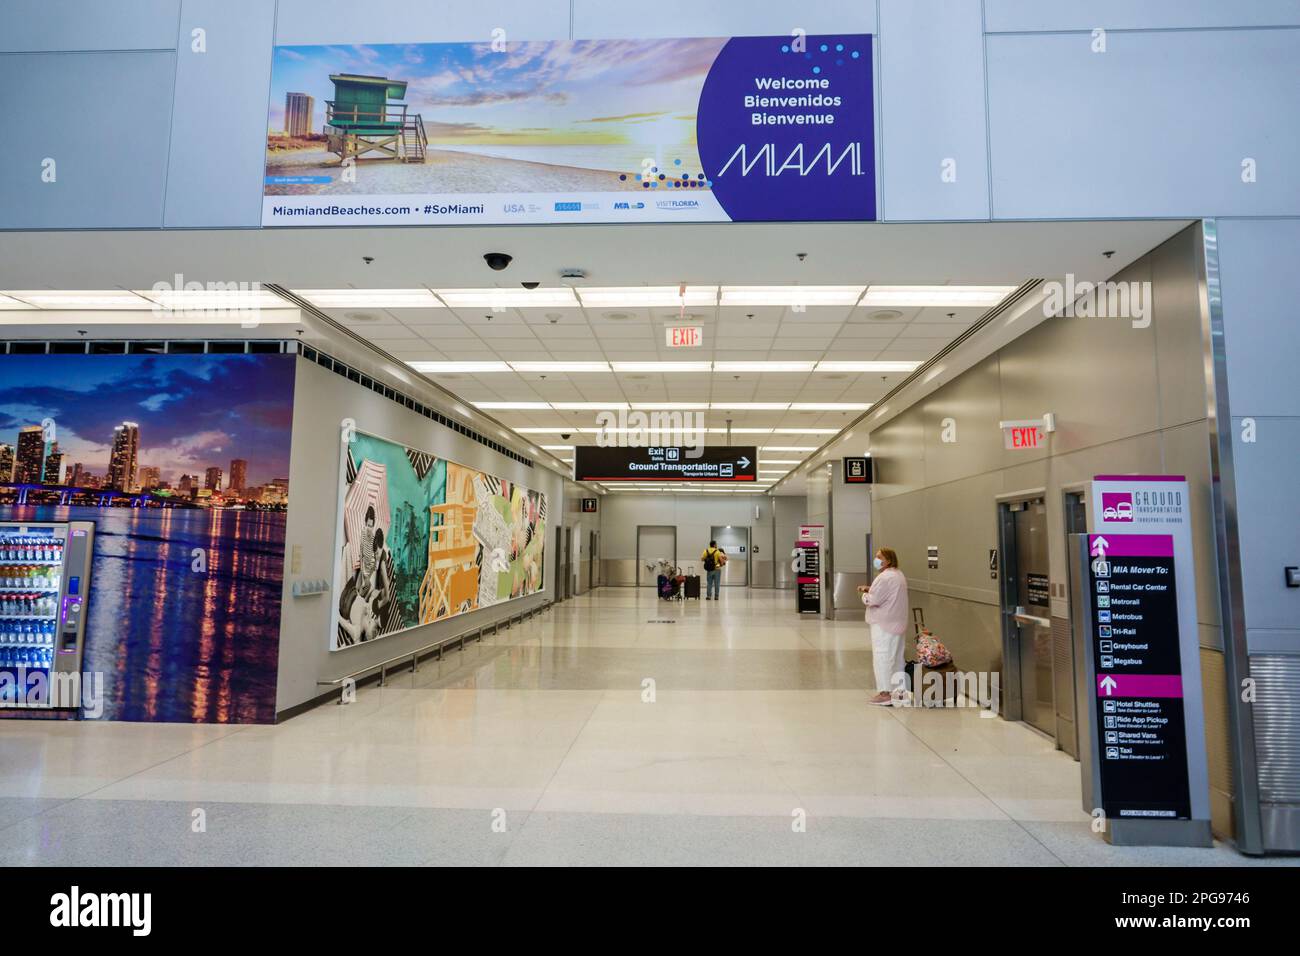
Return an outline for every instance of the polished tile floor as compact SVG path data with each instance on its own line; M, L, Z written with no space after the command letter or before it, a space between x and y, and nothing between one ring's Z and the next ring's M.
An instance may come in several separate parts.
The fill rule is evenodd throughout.
M647 590L601 589L379 687L363 687L355 704L322 706L278 726L216 726L0 721L0 864L555 864L1236 865L1254 863L1226 846L1197 850L1111 848L1092 832L1079 800L1079 766L1036 732L969 709L927 710L868 706L870 660L863 624L797 617L790 592L727 590L719 603L665 604Z

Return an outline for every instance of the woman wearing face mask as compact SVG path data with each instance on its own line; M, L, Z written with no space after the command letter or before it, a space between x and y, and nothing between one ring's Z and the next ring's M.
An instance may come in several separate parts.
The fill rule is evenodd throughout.
M877 692L870 702L879 705L891 705L895 698L902 699L906 693L904 681L904 641L909 603L906 578L898 568L898 559L895 551L889 548L879 548L872 563L878 574L868 589L865 585L857 588L863 595L863 601L867 608L866 616L871 632L874 674Z

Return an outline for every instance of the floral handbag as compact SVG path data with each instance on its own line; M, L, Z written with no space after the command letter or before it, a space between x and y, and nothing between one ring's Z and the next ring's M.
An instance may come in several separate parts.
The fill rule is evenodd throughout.
M952 656L944 644L940 641L927 629L923 629L917 638L916 645L917 660L924 666L933 668L942 666L952 662Z

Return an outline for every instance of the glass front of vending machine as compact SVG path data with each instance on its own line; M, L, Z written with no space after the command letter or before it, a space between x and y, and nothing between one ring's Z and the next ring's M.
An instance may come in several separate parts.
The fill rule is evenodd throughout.
M64 522L0 522L0 706L7 708L74 709L79 705L86 600L88 595L94 532L93 521Z

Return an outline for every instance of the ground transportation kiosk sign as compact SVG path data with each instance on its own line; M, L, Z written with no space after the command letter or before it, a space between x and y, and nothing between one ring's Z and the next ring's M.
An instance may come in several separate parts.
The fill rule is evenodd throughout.
M263 197L263 226L592 222L875 220L876 210L872 36L864 34L812 36L794 36L516 42L367 44L278 47L274 50Z
M1087 721L1079 726L1084 809L1095 817L1105 815L1105 838L1115 844L1206 846L1212 843L1198 636L1190 489L1183 475L1100 475L1088 485L1089 534L1072 536L1075 629L1079 678L1075 712Z

